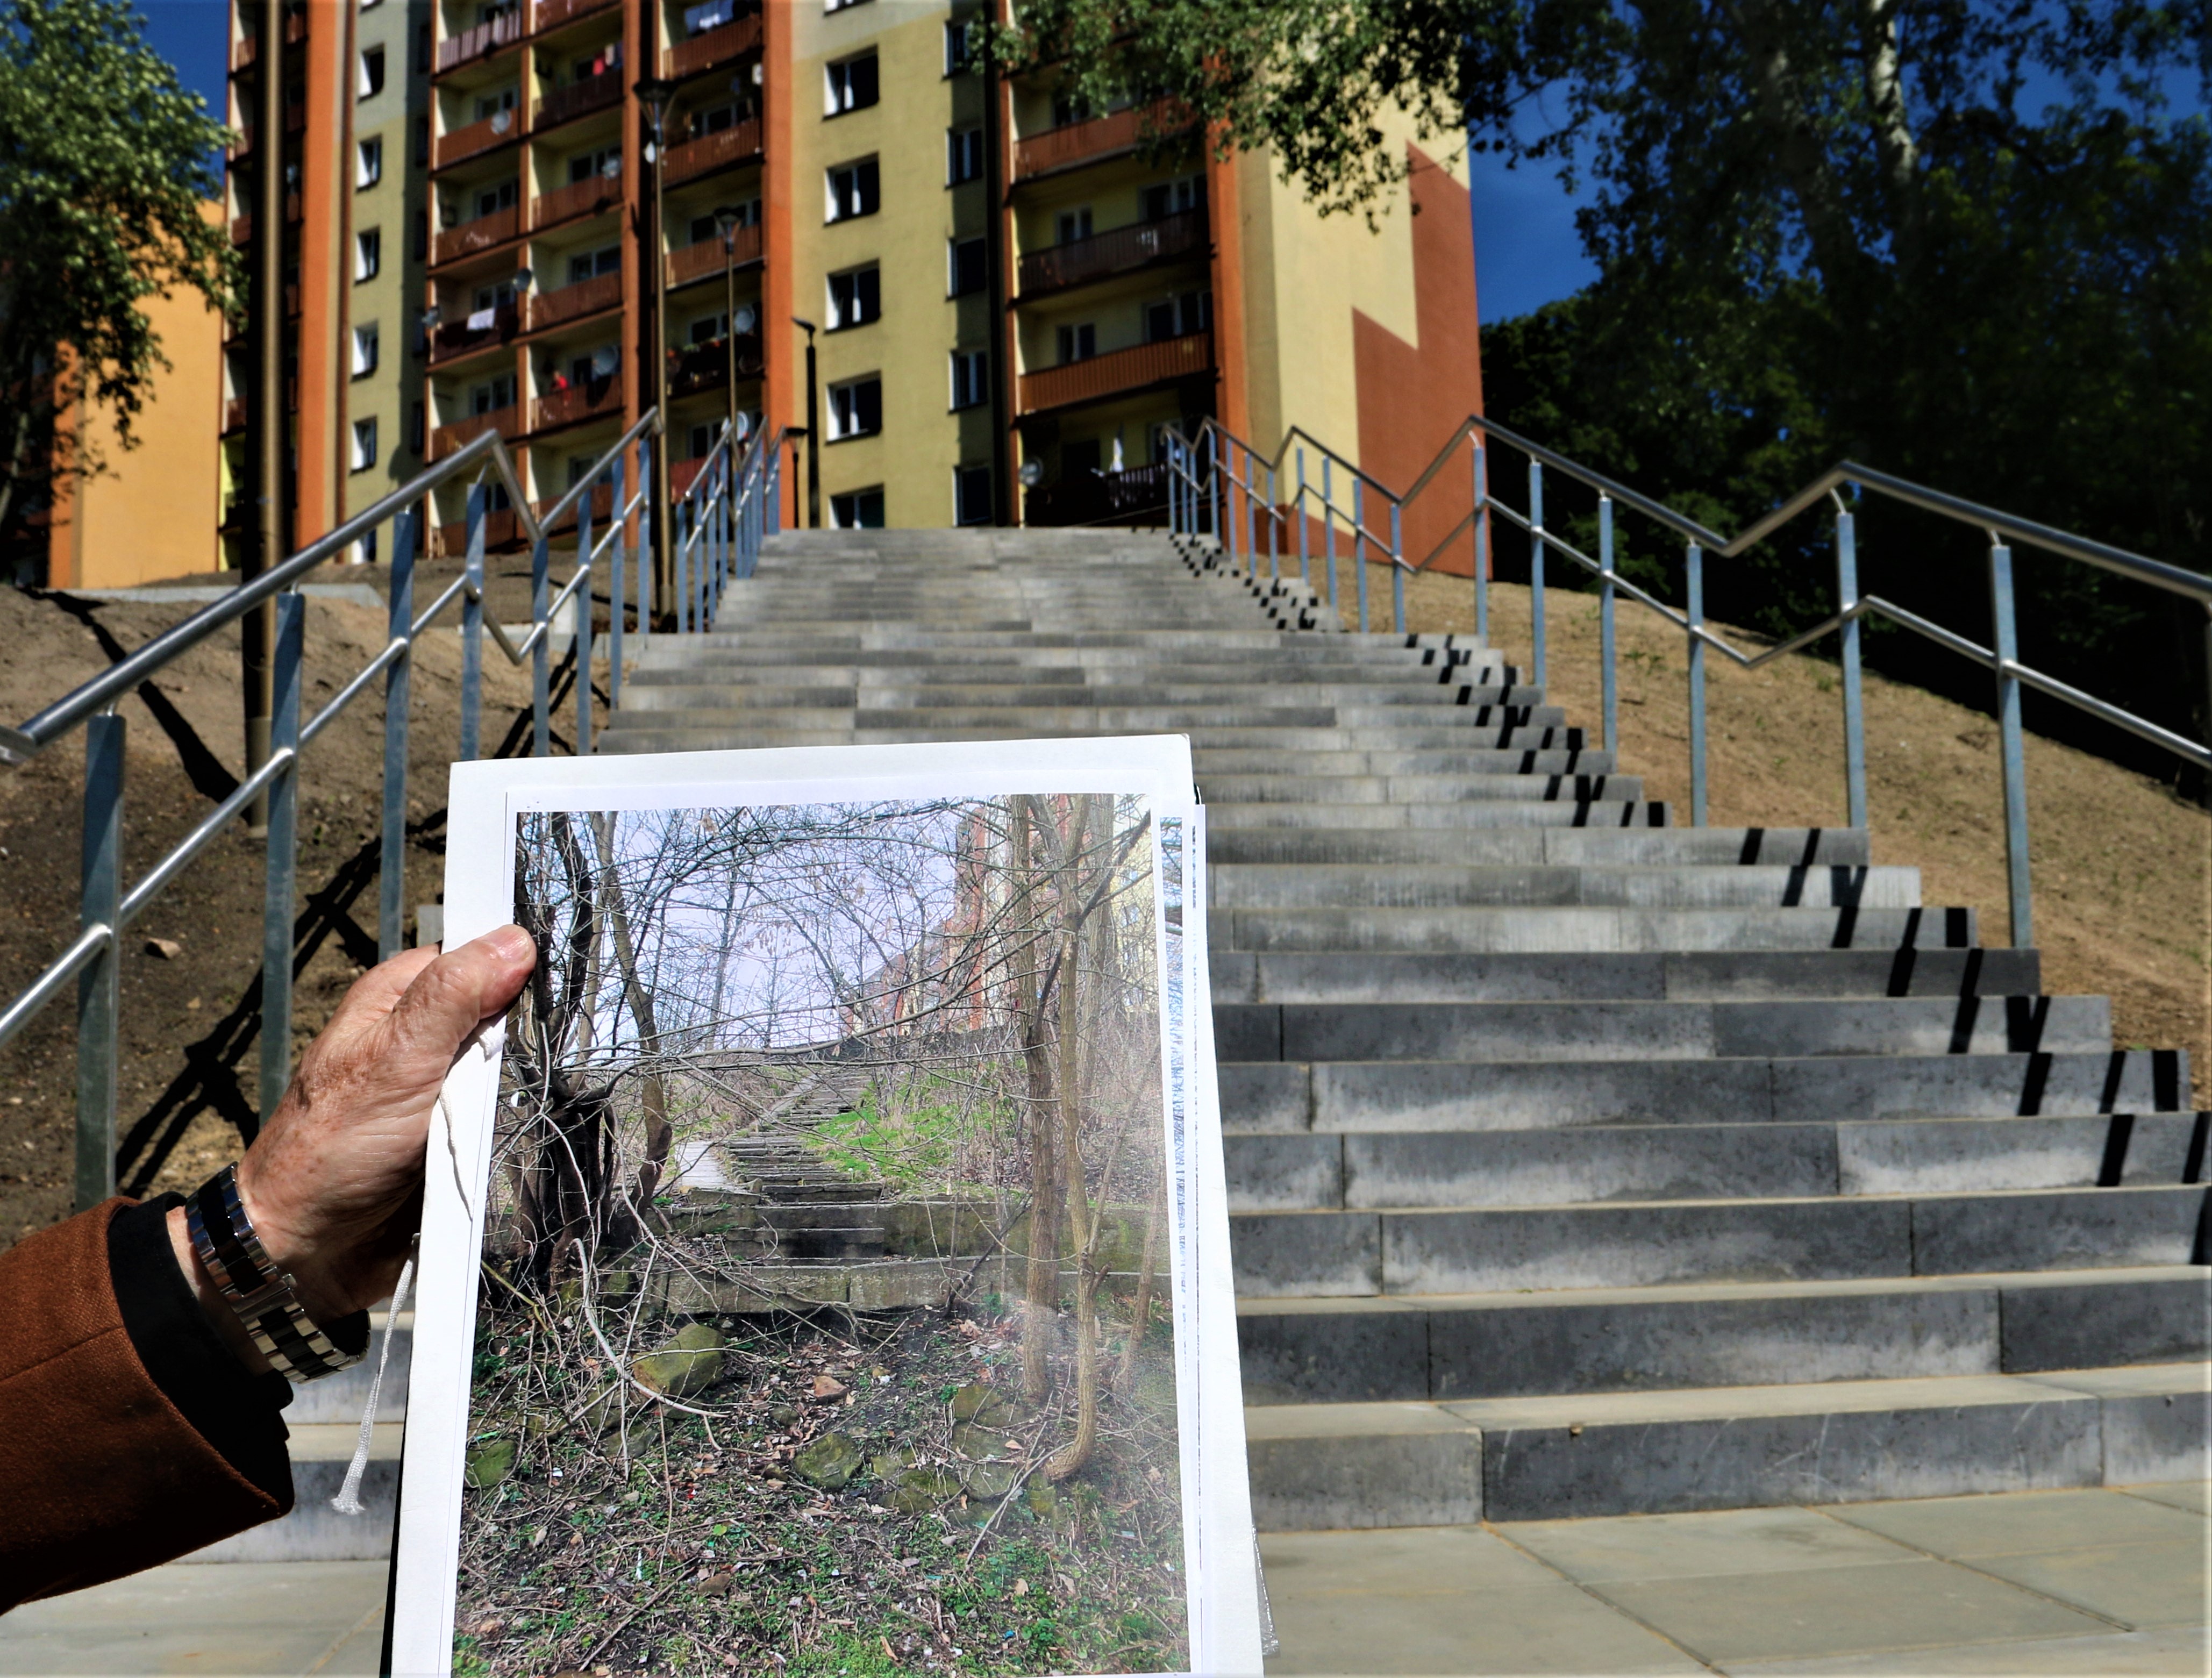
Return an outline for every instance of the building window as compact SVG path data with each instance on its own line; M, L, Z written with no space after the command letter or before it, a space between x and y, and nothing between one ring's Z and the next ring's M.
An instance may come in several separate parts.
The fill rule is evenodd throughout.
M379 458L378 419L374 416L353 422L352 428L351 470L355 471L365 471L376 465Z
M826 13L832 13L843 10L864 3L864 0L824 0L823 9Z
M718 312L693 319L688 329L688 342L694 345L719 344L724 337L726 326L726 316L723 312Z
M621 263L621 249L619 245L610 245L594 252L587 252L569 257L568 266L568 280L570 284L580 283L600 276L618 271Z
M516 386L512 374L501 375L471 388L469 394L469 411L472 417L485 415L514 406Z
M966 72L974 67L970 24L968 21L948 21L944 27L944 74L948 76Z
M354 554L351 562L361 564L372 564L376 562L378 556L378 532L373 528L353 544Z
M420 76L429 73L433 62L432 24L425 21L418 25L413 37L413 49L410 60L410 73Z
M947 185L956 185L981 179L984 167L983 131L980 125L947 131Z
M1146 342L1156 342L1206 330L1210 326L1210 292L1194 291L1179 294L1146 306L1145 314Z
M829 387L829 436L834 441L879 433L882 424L881 383L879 375L872 374Z
M1142 194L1143 219L1156 221L1174 214L1200 207L1204 202L1203 177L1193 175L1176 180L1144 188Z
M384 89L386 73L386 55L384 46L380 46L365 49L359 56L359 81L358 97L365 100L377 95Z
M833 495L830 498L831 523L836 528L883 528L884 525L884 495L880 486L860 490Z
M380 228L371 228L357 233L356 239L355 280L358 283L374 279L380 271Z
M381 136L376 136L360 141L357 147L356 186L359 190L373 187L380 182L383 168L383 147Z
M981 406L988 402L988 350L954 350L951 356L951 407L955 410Z
M955 473L955 508L956 523L962 526L990 524L993 520L991 469L988 465L958 467Z
M370 323L354 327L352 334L352 373L354 377L360 378L374 373L378 367L380 356L380 334L377 324Z
M703 459L712 451L718 431L718 426L712 423L697 423L690 427L687 459Z
M830 276L827 283L828 302L827 330L841 330L871 323L881 317L879 267L874 264Z
M827 177L827 222L833 223L876 213L880 206L878 161L872 158L830 169Z
M986 285L986 243L984 238L948 240L948 295L957 297L982 291Z
M622 156L620 145L611 145L571 156L568 162L568 179L570 185L580 184L596 176L612 180L619 178L622 167Z
M431 156L431 134L429 116L418 115L414 123L412 152L414 164L419 167L428 167Z
M1058 326L1055 331L1059 363L1063 365L1093 358L1097 354L1095 323L1081 323Z
M879 100L878 60L874 51L825 66L825 116L832 117L875 106Z
M694 216L690 223L690 243L696 245L722 240L722 232L717 215ZM758 226L760 215L760 199L755 197L729 207L736 211L733 230Z
M1059 212L1055 218L1055 238L1057 243L1064 245L1091 237L1092 231L1092 212L1090 206L1085 205L1073 210Z

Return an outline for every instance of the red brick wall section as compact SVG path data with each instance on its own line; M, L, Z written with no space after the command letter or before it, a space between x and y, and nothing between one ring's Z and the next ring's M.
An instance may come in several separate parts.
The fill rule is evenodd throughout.
M1403 490L1421 473L1462 418L1482 409L1478 324L1469 192L1443 168L1409 144L1411 222L1418 343L1409 344L1358 309L1352 311L1359 458L1366 471L1395 490ZM1473 495L1469 471L1448 465L1404 516L1403 541L1407 562L1417 564L1468 511ZM1430 568L1472 576L1473 543L1464 533ZM1388 508L1370 508L1370 523L1387 536ZM1348 490L1340 488L1340 500L1349 506Z

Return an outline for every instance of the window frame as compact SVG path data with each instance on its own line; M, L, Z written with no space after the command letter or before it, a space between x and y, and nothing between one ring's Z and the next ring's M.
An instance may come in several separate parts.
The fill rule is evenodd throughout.
M824 97L823 120L828 121L875 107L881 103L881 67L878 48L872 46L824 64ZM872 67L868 98L863 102L854 98L853 70L864 63Z
M833 493L829 499L832 527L844 529L884 528L887 519L887 506L884 486L878 484L854 490ZM862 522L860 502L870 497L875 498L878 522L872 526ZM840 503L851 509L854 516L852 523L844 523L839 519Z
M837 443L884 435L881 372L873 371L830 384L826 390L828 410L824 442ZM860 392L873 387L874 425L864 428L857 423L862 404ZM839 397L849 393L853 400L848 418L853 423L841 430Z
M989 283L988 235L975 235L965 238L955 236L947 240L947 299L953 299L987 292ZM968 283L962 260L963 252L974 253L973 283Z
M825 226L834 226L880 213L882 201L880 159L878 155L871 155L825 168ZM851 176L854 185L855 203L863 197L859 189L864 179L873 180L873 200L865 207L844 211L836 185L840 176Z
M374 320L354 325L351 329L350 379L356 380L374 376L380 366L380 324Z
M883 314L880 263L872 260L825 275L825 332L842 332L879 322ZM860 294L859 282L864 275L873 279L870 299L871 311L864 313L855 313L855 318L842 319L837 302L837 285L840 281L855 282L850 295L857 302Z
M374 414L352 421L349 471L357 472L374 470L380 457L379 430L379 416Z
M946 130L947 149L946 185L949 188L982 180L985 177L984 128L980 123Z
M366 100L380 95L387 84L386 46L379 43L361 49L357 55L357 101Z
M360 284L376 279L381 273L381 230L380 225L356 230L355 238L354 283Z
M355 177L356 192L368 190L380 185L383 178L384 153L383 137L380 133L357 141Z
M994 520L992 469L988 463L957 464L953 469L953 509L955 527L969 528L989 526ZM982 510L977 516L969 516L963 508L962 501L970 482L979 477L981 482Z
M989 349L955 349L949 353L949 412L964 411L990 405ZM972 392L963 400L963 384L972 386Z

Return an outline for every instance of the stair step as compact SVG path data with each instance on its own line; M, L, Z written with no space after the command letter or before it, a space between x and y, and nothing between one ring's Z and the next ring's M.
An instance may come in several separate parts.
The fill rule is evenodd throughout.
M1823 950L1835 948L1964 947L1973 944L1977 924L1973 910L1956 908L1808 908L1737 906L1723 909L1685 908L1290 908L1218 909L1209 916L1208 934L1212 948L1250 951L1366 951L1464 953L1526 951L1559 953Z
M1246 830L1226 826L1209 835L1208 858L1214 866L1315 865L1621 867L1864 866L1869 862L1867 837L1863 830L1683 828L1638 830L1598 827L1471 833L1433 830L1352 829Z

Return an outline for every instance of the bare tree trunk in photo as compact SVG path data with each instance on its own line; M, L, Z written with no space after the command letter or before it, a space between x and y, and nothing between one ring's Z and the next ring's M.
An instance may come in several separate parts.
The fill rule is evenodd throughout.
M1164 1188L1149 1207L1137 1287L1132 1309L1131 1327L1115 1384L1116 1392L1126 1394L1133 1386L1139 1345L1147 1327L1154 1286L1158 1243L1164 1220L1165 1196Z
M615 866L613 842L616 816L604 812L591 818L595 843L605 888L607 913L627 1001L640 1033L640 1054L648 1067L641 1080L641 1099L646 1127L646 1158L636 1180L635 1203L641 1209L650 1206L671 1147L672 1134L668 1120L665 1081L657 1064L662 1044L651 994L641 981L625 898Z
M1022 1392L1029 1402L1042 1402L1050 1387L1047 1359L1053 1316L1058 1304L1058 1184L1056 1181L1052 1072L1040 994L1036 919L1037 898L1033 866L1034 830L1043 816L1036 799L1024 795L1012 799L1013 833L1012 860L1018 897L1014 926L1023 945L1015 966L1016 1004L1026 1073L1028 1120L1030 1132L1029 1250L1025 1280Z
M1073 1439L1048 1459L1042 1470L1048 1481L1060 1481L1079 1470L1090 1458L1097 1437L1097 1395L1096 1298L1099 1278L1095 1258L1103 1207L1087 1194L1080 1146L1083 1112L1080 1057L1082 1049L1080 965L1083 926L1083 885L1075 858L1079 856L1087 811L1080 806L1071 824L1070 857L1063 885L1065 927L1059 976L1059 1060L1060 1125L1064 1153L1063 1170L1071 1242L1077 1256L1077 1431Z

